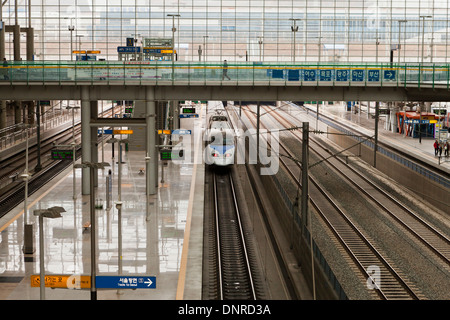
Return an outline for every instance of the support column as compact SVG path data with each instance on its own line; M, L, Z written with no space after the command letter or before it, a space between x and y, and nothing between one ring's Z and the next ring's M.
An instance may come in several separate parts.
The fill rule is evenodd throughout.
M82 158L82 162L91 162L91 140L90 117L91 117L89 95L89 91L88 87L83 86L81 89L81 138ZM87 168L82 168L82 195L90 195L90 171L89 167L85 167Z
M13 40L14 48L13 47L14 53L14 59L15 61L19 61L21 57L20 56L20 25L15 24L13 28L14 28L13 31L14 36Z
M21 107L21 102L16 100L15 102L14 100L14 119L15 119L14 123L17 124L18 124L22 122Z
M6 128L7 124L7 111L6 100L1 100L0 103L0 129L2 129Z
M157 178L155 171L157 172L157 165L156 140L156 102L154 99L154 87L148 87L146 91L146 152L151 159L146 163L146 171L150 174L147 174L146 189L147 187L147 194L156 194Z
M26 59L29 61L33 61L34 59L34 28L30 28L32 27L30 25L27 30L26 47Z

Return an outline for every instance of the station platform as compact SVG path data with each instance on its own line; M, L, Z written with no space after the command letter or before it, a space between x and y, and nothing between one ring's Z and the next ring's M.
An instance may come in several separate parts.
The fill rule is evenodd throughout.
M150 196L148 214L146 213L145 176L140 170L145 167L145 153L140 151L123 152L121 184L122 206L121 222L122 252L122 276L156 277L156 289L97 289L97 300L163 300L201 299L202 279L204 167L202 161L195 161L202 142L192 139L194 160L189 163L167 163L162 173L162 161L159 162L159 187L156 194ZM22 250L24 243L24 219L23 203L0 219L0 300L40 300L40 288L31 286L31 276L40 274L39 230L38 218L33 215L34 210L60 206L66 209L61 218L55 219L44 218L45 275L75 275L90 276L90 229L85 230L83 225L90 220L90 195L81 195L81 169L76 170L77 199L73 200L73 182L72 165L40 190L28 197L28 224L33 224L34 253L25 255ZM119 276L119 216L114 203L118 198L118 155L112 160L111 144L104 143L103 160L113 165L98 172L98 189L96 193L96 205L103 208L96 209L97 223L97 276ZM45 300L90 300L90 289L45 288ZM106 180L110 169L112 178L112 195L111 208L107 209L106 196ZM205 122L203 107L199 118L189 120L193 130L201 130ZM99 149L99 162L103 154Z
M378 125L379 142L381 142L409 153L412 157L420 159L442 169L450 174L450 158L444 158L444 151L440 160L434 154L434 146L435 138L422 138L420 142L418 138L406 136L386 129L382 118ZM346 106L338 104L336 105L319 105L319 119L321 114L328 116L339 122L349 125L364 134L370 136L374 135L375 125L374 114L375 108L371 107L367 116L367 107L363 106L359 108L362 112L355 113L350 111L346 111ZM310 112L311 120L311 127L315 129L316 105L307 104L305 107L314 112ZM319 122L319 129L322 130L327 127Z

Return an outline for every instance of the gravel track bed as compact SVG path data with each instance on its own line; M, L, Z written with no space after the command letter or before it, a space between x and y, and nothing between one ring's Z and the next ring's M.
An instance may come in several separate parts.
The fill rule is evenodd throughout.
M325 164L322 163L310 169L310 173L320 182L341 205L346 213L383 254L387 255L390 262L396 267L400 269L402 274L409 282L414 284L426 299L450 299L450 275L449 268L445 268L442 262L420 244L401 227L400 227L374 204L362 198L358 191L343 178ZM365 280L354 269L342 255L331 235L313 213L313 236L324 256L350 299L371 299L374 295L367 289ZM386 187L393 194L404 203L410 205L412 209L426 220L432 222L445 234L449 235L450 223L443 213L429 207L399 185L364 162L359 159L351 158L351 162L357 167L368 173L376 182ZM292 180L282 169L276 175L293 203L297 192L297 187L293 184ZM280 133L280 137L287 147L296 154L297 158L301 160L301 143L289 133ZM336 146L325 139L321 139L323 143L327 145L330 150L337 150ZM318 157L311 150L310 155L310 165L318 161ZM265 123L270 123L270 127L275 127L275 123L267 116L261 119ZM303 121L309 121L305 117Z

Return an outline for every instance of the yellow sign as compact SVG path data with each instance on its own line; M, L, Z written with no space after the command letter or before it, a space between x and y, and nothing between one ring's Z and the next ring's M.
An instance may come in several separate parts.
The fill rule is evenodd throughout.
M176 53L176 49L175 51L173 50L161 50L161 53Z
M171 134L171 130L158 130L158 134Z
M87 53L90 54L99 54L102 52L99 50L88 50Z
M78 54L86 54L86 51L84 50L79 51L81 50L75 50L71 53Z
M82 289L89 289L91 286L91 276L73 275L45 275L45 287L56 288ZM40 287L40 275L31 275L31 287Z
M113 130L113 133L116 134L133 134L133 130Z

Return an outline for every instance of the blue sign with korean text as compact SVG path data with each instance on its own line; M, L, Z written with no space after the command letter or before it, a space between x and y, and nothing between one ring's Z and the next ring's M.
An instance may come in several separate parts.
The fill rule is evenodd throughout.
M396 71L394 70L384 70L384 79L387 80L395 80L396 76Z
M352 78L351 76L352 82L360 82L364 81L364 70L352 70L352 74L351 72Z
M156 276L97 276L95 278L95 284L96 288L105 289L156 289Z
M322 81L332 81L332 70L328 69L324 70L320 70L319 75L319 80Z
M336 70L336 81L348 81L349 79L349 70Z
M197 118L200 116L197 114L181 114L180 113L179 118Z
M140 53L141 47L129 46L120 46L118 47L117 48L117 52L120 53Z
M303 80L306 81L316 81L316 70L312 70L306 69L307 70L303 70Z
M175 129L177 130L173 130L172 133L172 134L185 135L189 135L191 134L191 130L183 129Z
M372 82L376 82L380 81L380 70L368 70L368 81Z

